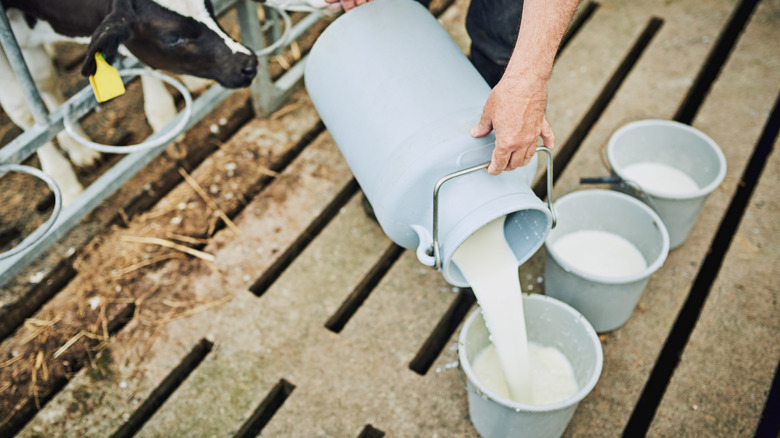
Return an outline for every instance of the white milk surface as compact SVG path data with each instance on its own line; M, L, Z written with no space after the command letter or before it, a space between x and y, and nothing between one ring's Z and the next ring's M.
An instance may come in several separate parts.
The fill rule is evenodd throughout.
M501 217L483 227L468 238L457 250L453 256L453 260L474 292L481 310L506 378L509 392L514 400L526 403L531 403L533 374L529 364L527 339L517 261L504 236L504 225L505 217Z
M578 390L578 386L572 366L565 356L557 348L544 346L530 341L528 347L531 367L534 371L534 378L532 382L532 394L531 403L539 405L555 403L568 399L576 394ZM509 392L495 348L491 343L476 355L472 364L472 368L479 381L489 389L504 398L514 399Z
M597 230L580 230L565 235L557 239L552 246L552 250L559 261L564 262L581 271L602 277L617 278L630 276L644 271L648 265L641 252L628 240L616 234Z
M648 190L658 194L670 196L682 196L691 194L697 192L700 188L696 182L689 176L685 173L673 167L664 164L653 162L638 162L630 165L621 170L621 174L627 179L636 183L644 190Z

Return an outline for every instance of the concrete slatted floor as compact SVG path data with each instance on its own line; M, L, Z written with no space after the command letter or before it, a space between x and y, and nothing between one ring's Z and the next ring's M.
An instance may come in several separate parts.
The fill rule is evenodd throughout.
M109 229L88 247L96 253L124 245L123 254L81 257L76 276L33 316L43 321L66 308L72 314L84 311L73 304L95 296L114 299L105 318L124 323L93 351L89 361L27 421L9 429L23 436L323 436L476 437L469 421L465 391L454 368L457 329L474 302L470 292L453 288L436 272L420 264L413 252L399 249L362 213L359 188L302 89L294 96L284 113L268 120L252 119L190 173L202 188L218 187L219 204L236 225L218 227L187 207L202 202L190 183L182 183L125 227ZM648 433L654 436L751 436L759 424L780 355L778 288L771 281L780 263L778 252L777 156L769 153L764 172L745 171L755 150L769 151L777 142L778 93L780 89L780 1L631 1L582 2L575 23L579 25L560 53L550 82L548 118L556 132L556 198L576 185L580 177L608 175L599 157L611 133L629 121L649 118L676 119L701 129L721 145L729 165L726 180L708 199L688 241L670 254L664 266L653 276L627 325L601 337L605 355L604 372L593 393L580 404L565 436L612 436ZM189 246L213 257L213 262L126 240L126 236L169 237L173 234L199 237ZM440 18L462 48L469 47L462 25L468 1L455 1ZM519 270L524 291L543 292L543 249ZM32 328L25 325L0 343L1 361L24 346ZM128 253L151 263L112 277L112 270L126 268ZM537 193L545 193L540 171ZM757 185L752 197L744 189Z

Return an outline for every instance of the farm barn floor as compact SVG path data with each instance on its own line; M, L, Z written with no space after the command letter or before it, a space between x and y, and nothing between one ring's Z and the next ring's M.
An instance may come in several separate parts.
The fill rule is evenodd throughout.
M413 252L396 247L362 211L358 186L302 87L274 115L254 118L246 89L235 93L0 292L0 436L195 436L474 437L465 392L455 368L458 327L475 304L471 290L450 287L438 273L420 264ZM554 194L559 197L585 176L606 176L600 155L611 133L628 122L649 118L678 120L704 131L720 145L729 163L725 181L708 199L689 238L652 277L631 319L622 327L601 337L605 367L594 391L581 403L564 436L722 436L753 436L757 429L777 434L778 411L764 412L766 402L780 397L770 392L780 356L780 308L776 278L780 264L780 204L775 192L780 182L780 160L773 150L778 141L780 74L780 1L686 0L585 1L581 5L558 57L549 88L548 118L556 132ZM46 217L48 202L29 181L8 177L2 180L4 237L22 235ZM86 124L89 132L107 142L134 143L148 134L149 127L129 114L140 114L140 102L127 97L125 106L105 109ZM436 6L440 20L465 52L469 47L464 22L467 0ZM63 86L70 94L84 85L76 70L80 48L63 45L57 61L63 72ZM544 249L519 269L524 291L544 294ZM3 117L2 145L20 133ZM107 156L97 172L82 174L86 185L116 160ZM299 43L304 53L326 21ZM544 179L540 170L535 188L544 197ZM234 18L228 13L224 25L235 30Z

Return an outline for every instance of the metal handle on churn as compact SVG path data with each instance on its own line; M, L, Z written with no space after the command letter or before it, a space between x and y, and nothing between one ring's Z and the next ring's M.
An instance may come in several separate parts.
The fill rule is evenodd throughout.
M440 189L444 183L456 177L462 176L489 167L490 161L445 175L435 185L433 193L433 217L432 236L433 240L430 248L428 249L427 254L434 257L434 268L440 270L442 266L438 236L438 207L439 201L438 197ZM547 203L551 215L553 229L557 223L557 219L553 204L553 159L551 151L545 147L537 147L536 152L545 152L547 156Z

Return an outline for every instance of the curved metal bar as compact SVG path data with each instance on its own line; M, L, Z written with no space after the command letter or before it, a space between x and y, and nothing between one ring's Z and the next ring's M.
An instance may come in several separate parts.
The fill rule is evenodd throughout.
M183 97L185 102L184 115L176 125L167 130L160 131L148 139L136 145L118 146L106 145L94 142L81 135L74 127L77 121L74 117L75 110L66 111L63 118L63 123L66 130L71 137L84 146L104 153L125 154L151 149L170 142L184 131L192 114L193 101L189 90L177 80L165 74L149 69L125 69L119 71L120 76L146 75L155 77L175 87Z
M264 7L272 10L281 17L284 23L284 31L280 37L270 45L262 49L255 51L255 55L259 57L261 56L265 56L273 52L281 46L285 46L290 43L290 37L292 29L292 25L291 20L286 11L278 7L265 4Z
M563 193L566 194L572 191L579 186L582 185L609 184L613 190L625 193L638 199L646 204L657 213L659 212L657 206L649 194L644 191L639 184L631 180L625 179L615 174L615 176L603 177L584 177L580 178L579 184L572 186ZM615 186L623 186L630 190L630 192L624 191Z
M553 201L553 157L552 153L549 148L543 147L537 147L536 152L544 152L547 156L547 173L546 177L547 181L547 202L548 208L551 214L551 219L552 221L551 228L555 228L557 224L557 215L554 208Z
M428 255L434 257L434 268L438 270L442 269L442 262L438 237L439 197L439 192L444 183L454 178L468 174L489 167L490 161L451 173L439 179L434 188L433 197L433 217L432 234L433 242L427 252ZM537 147L536 152L545 152L547 155L547 184L548 188L547 205L550 210L553 229L557 224L557 216L553 204L553 197L552 193L553 187L553 160L552 153L547 147Z
M434 188L433 197L433 218L432 235L433 241L428 251L428 255L434 257L434 268L438 270L442 269L442 261L440 253L440 247L438 239L439 196L439 192L444 183L454 178L474 172L481 169L485 169L489 166L490 161L451 173L439 179Z
M46 125L48 121L48 117L49 113L42 99L24 58L12 29L4 7L0 3L0 47L2 47L29 105L34 120L37 125ZM3 84L4 87L9 84Z
M58 217L62 209L62 198L60 190L55 181L49 176L37 169L29 166L16 164L0 164L0 176L9 171L25 173L36 177L44 181L50 189L54 195L55 201L52 213L47 220L17 246L7 251L0 253L0 260L10 257L25 250L36 242L42 237L51 229Z

